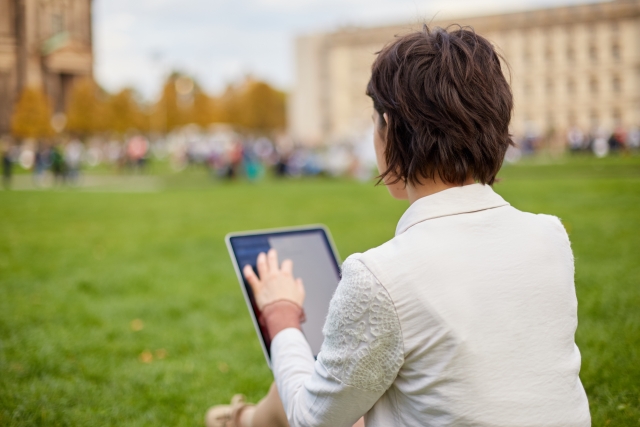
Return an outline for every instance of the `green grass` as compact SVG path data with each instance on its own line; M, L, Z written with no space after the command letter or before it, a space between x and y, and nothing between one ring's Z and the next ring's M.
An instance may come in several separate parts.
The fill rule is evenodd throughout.
M228 401L233 393L242 392L255 401L265 393L271 381L222 239L230 231L322 222L330 227L342 256L365 250L390 239L406 204L392 200L382 188L350 181L322 179L279 182L212 184L201 171L193 171L164 178L167 190L155 194L87 193L76 191L0 192L0 426L73 426L82 425L155 426L159 425L198 426L208 405ZM549 163L532 161L516 166L506 166L495 189L519 209L559 215L569 231L576 258L576 283L580 306L577 340L583 356L582 379L590 399L594 426L640 426L640 161L639 157L602 159L566 159ZM141 319L143 328L136 332L132 320ZM145 364L140 357L151 353L153 360Z

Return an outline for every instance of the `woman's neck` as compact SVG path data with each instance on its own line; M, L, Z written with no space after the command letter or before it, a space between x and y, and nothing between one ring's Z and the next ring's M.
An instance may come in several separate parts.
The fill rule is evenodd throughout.
M452 188L476 183L473 178L469 177L462 185L458 184L453 184L442 181L437 175L434 179L423 180L421 184L414 185L410 184L406 185L407 198L412 205L418 199Z

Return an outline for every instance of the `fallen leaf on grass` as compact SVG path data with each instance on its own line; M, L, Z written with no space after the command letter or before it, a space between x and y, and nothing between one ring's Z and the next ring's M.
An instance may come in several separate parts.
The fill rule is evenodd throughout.
M144 328L144 324L142 320L140 319L133 319L130 324L131 330L136 331L136 332L141 330Z
M144 363L151 363L153 360L153 355L150 351L146 350L142 352L139 357L140 361Z

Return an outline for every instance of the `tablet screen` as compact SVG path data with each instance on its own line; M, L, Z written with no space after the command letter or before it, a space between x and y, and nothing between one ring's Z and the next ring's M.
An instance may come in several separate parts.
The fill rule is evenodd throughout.
M306 295L304 305L306 320L302 325L302 329L313 352L314 356L318 354L323 340L322 331L331 299L340 279L339 265L325 229L317 228L264 232L258 232L254 234L232 235L228 237L229 246L236 263L237 271L241 272L245 265L250 265L255 269L258 254L273 248L278 252L279 263L288 258L293 261L293 271L294 277L302 279ZM266 354L269 358L270 341L267 334L255 321L260 315L255 304L251 287L239 273L247 297L255 314L254 321L262 337Z

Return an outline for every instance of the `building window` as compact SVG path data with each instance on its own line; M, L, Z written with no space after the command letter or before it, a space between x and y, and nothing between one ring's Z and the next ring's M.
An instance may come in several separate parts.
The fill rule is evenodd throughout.
M525 48L523 52L523 59L526 64L530 63L531 57L531 53L529 49L530 48Z
M593 94L597 94L598 92L598 81L594 78L592 78L589 83L591 93Z
M546 82L546 90L547 94L552 94L554 89L554 84L552 79L547 79Z
M567 83L567 92L570 94L574 94L575 92L575 83L573 79L569 79Z
M597 49L595 45L590 45L589 50L589 57L592 62L596 62L597 60Z
M612 86L613 92L618 93L621 91L621 86L622 86L620 78L617 76L615 76L612 80Z
M612 45L612 47L611 51L613 59L617 61L620 60L621 56L621 53L620 46L616 43Z
M575 59L575 52L573 48L572 47L568 47L566 53L566 55L568 62L573 62Z
M531 83L529 82L525 82L524 85L524 91L525 95L531 95L532 89Z
M545 48L545 58L548 63L554 62L553 61L553 51L550 46L547 46L546 50Z

